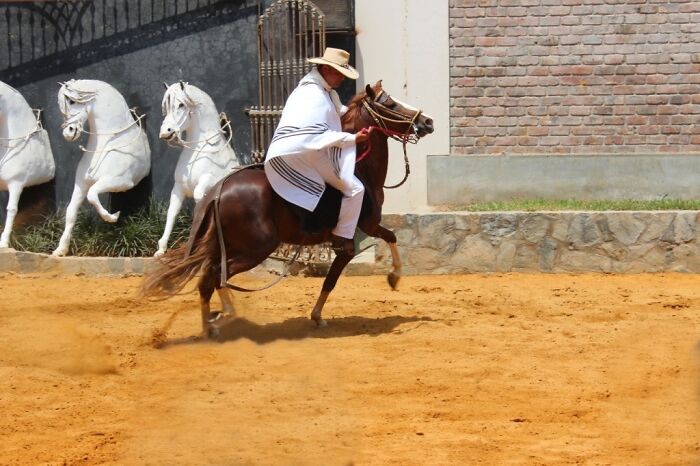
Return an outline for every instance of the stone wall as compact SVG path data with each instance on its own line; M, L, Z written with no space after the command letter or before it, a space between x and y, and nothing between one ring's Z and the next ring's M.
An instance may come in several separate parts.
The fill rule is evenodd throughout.
M495 272L539 272L558 273L581 272L630 273L670 271L700 273L700 211L666 211L661 212L506 212L413 214L384 216L383 225L393 230L397 236L405 275ZM142 274L155 264L153 258L108 258L78 257L56 258L47 255L0 249L0 272L29 273L83 274L89 276ZM372 255L372 247L351 262L344 272L353 275L386 274L390 268L391 254L385 242L371 238L362 241L363 247L377 243ZM281 262L269 260L256 268L256 272L282 272ZM296 267L294 271L311 275L325 275L325 267L308 268Z
M386 215L383 224L396 233L405 274L439 274L481 272L605 272L628 273L669 271L700 272L700 211L669 211L665 212L541 212L447 213L423 215ZM380 242L376 251L380 262L389 265L390 253L385 244Z
M450 125L452 154L515 154L660 153L697 151L700 134L700 2L684 0L639 0L623 2L568 0L450 0Z

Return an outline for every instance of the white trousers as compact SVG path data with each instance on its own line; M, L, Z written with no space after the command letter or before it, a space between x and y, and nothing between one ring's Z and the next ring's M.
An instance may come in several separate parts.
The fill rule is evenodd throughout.
M360 180L354 175L356 152L354 146L343 149L337 147L331 147L326 150L312 151L300 154L283 155L281 156L289 167L297 173L308 173L314 171L328 184L339 190L343 195L338 222L332 233L338 236L351 239L354 235L361 210L364 191L364 187ZM294 195L285 196L280 193L285 199L293 201ZM268 171L268 163L266 163L266 171Z

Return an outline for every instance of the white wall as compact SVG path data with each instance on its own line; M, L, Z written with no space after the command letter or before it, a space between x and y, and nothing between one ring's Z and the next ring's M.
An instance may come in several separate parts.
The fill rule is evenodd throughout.
M402 187L392 190L386 190L385 213L419 212L429 210L427 203L426 155L449 155L449 18L448 0L355 0L355 15L357 34L356 63L361 76L357 84L358 91L368 83L372 84L381 79L386 90L396 98L419 108L435 119L435 132L414 145L407 146L411 170L408 181ZM404 177L403 154L401 144L390 140L390 160L387 184L394 184Z

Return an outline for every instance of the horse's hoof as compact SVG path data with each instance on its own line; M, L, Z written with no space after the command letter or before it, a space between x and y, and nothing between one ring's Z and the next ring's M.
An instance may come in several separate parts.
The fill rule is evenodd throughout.
M315 323L318 329L319 328L324 328L328 327L328 325L327 321L321 318L312 318L312 319Z
M160 257L164 255L165 251L160 249L155 252L153 257Z
M106 214L102 216L102 218L105 222L110 223L116 223L120 216L120 212L119 211L112 214Z
M205 332L205 337L208 339L212 340L216 340L219 338L220 334L220 329L215 326L208 326Z
M52 252L52 256L55 257L62 257L66 255L67 252L68 251L62 248L58 248Z
M400 279L400 276L392 272L387 275L387 280L392 290L396 290L397 289L397 285Z

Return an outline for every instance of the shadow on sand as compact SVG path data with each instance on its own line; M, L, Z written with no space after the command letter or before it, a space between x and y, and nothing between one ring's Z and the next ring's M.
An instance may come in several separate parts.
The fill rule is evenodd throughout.
M376 336L389 333L402 333L411 329L397 329L400 325L413 322L431 322L435 320L428 317L406 316L390 316L379 318L371 318L351 316L331 319L327 319L328 327L318 328L315 323L307 317L290 318L282 322L259 324L243 318L235 318L220 324L218 337L211 340L207 340L202 337L189 337L163 341L158 347L163 348L176 345L198 343L206 341L213 341L223 342L247 339L259 344L264 344L280 340L299 340L307 338L336 338L363 335Z

